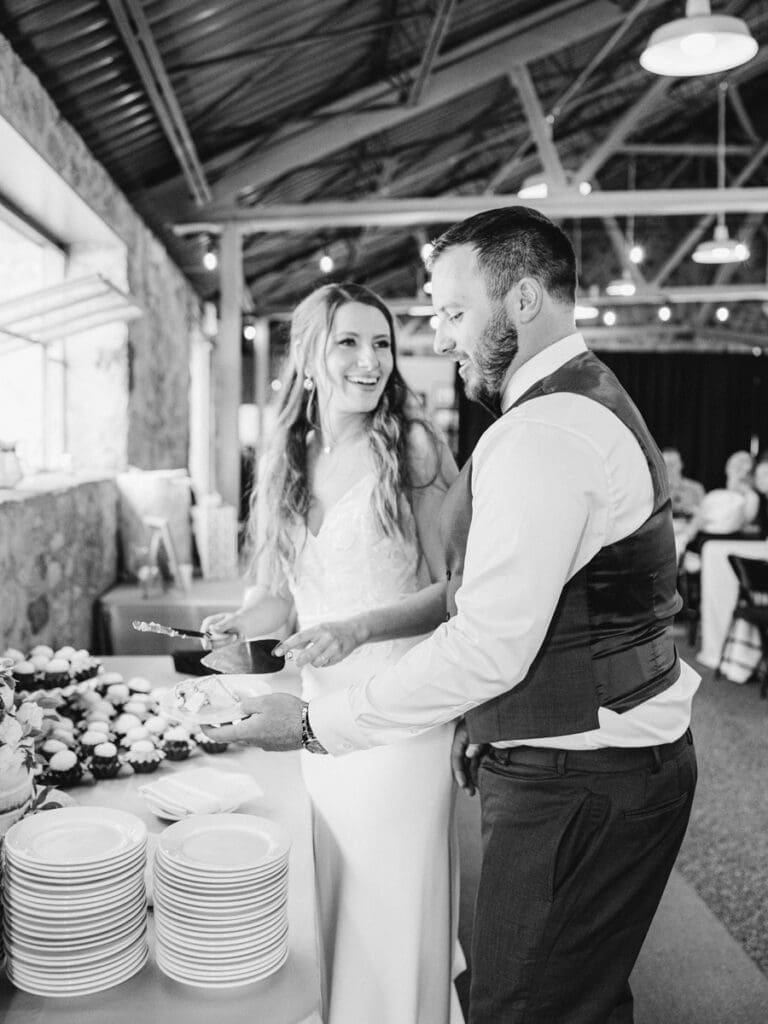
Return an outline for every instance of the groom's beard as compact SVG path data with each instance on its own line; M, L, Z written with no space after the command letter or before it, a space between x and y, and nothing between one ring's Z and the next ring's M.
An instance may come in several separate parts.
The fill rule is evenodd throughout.
M465 383L466 396L474 401L495 403L498 398L509 367L518 350L518 333L514 325L509 319L503 305L499 303L499 308L491 317L476 345L472 358L472 371Z

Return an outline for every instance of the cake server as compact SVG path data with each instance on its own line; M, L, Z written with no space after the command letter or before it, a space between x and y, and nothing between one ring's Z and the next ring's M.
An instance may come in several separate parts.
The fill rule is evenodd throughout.
M169 637L187 637L208 638L212 635L206 632L160 624L156 622L149 622L141 620L134 620L132 623L133 628L140 632L149 632L162 635Z

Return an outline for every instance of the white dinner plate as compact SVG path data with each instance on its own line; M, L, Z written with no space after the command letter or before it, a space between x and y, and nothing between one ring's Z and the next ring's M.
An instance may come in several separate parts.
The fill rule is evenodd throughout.
M223 980L209 977L202 978L198 975L186 973L172 962L167 961L162 955L158 954L157 959L158 966L166 975L172 979L194 987L207 988L219 988L242 987L265 979L278 971L288 959L289 951L286 947L272 963L264 965L259 971L247 974L243 977L238 977Z
M26 935L39 938L54 943L86 938L92 936L97 940L102 934L107 934L120 927L126 929L135 925L146 913L146 900L122 908L116 913L105 914L102 918L86 922L75 921L51 923L24 915L18 917L6 908L4 912L4 928L22 937Z
M224 937L207 935L199 936L186 932L184 936L185 946L191 955L208 954L212 948L221 949L226 956L253 949L253 938L250 934L238 935L231 935ZM162 942L173 944L174 940L178 940L179 933L155 921L155 933Z
M216 925L234 921L238 922L256 920L265 917L276 908L288 902L286 890L279 891L258 902L244 901L223 905L216 901L206 901L198 899L187 903L181 903L168 894L163 888L156 885L155 892L164 907L182 920Z
M185 892L191 891L214 893L222 896L242 893L246 890L255 893L274 884L288 873L288 858L284 857L273 863L251 871L229 872L213 875L208 871L196 871L176 863L158 851L155 859L154 872L162 877L172 886Z
M66 807L27 817L13 825L5 837L6 854L12 862L22 862L33 865L66 866L74 867L97 864L115 858L146 843L147 829L143 821L135 815L105 807Z
M217 674L195 678L184 682L193 682L204 689L208 680L215 681L215 685L224 685L234 693L236 698L231 704L207 710L194 711L178 706L176 687L161 691L158 697L158 704L165 715L189 729L193 734L199 731L201 725L217 725L239 721L248 715L241 704L242 698L262 696L272 692L272 686L253 675Z
M91 929L81 934L69 935L62 935L60 930L48 928L36 931L22 928L21 930L5 921L3 931L6 941L41 947L50 951L52 955L57 954L59 950L83 952L97 947L102 943L115 941L124 935L138 928L146 928L147 915L145 909L127 918L114 922L107 928L100 928L98 932Z
M133 873L143 870L147 855L146 845L141 845L137 850L132 851L130 855L98 862L92 865L74 868L57 865L36 865L6 858L6 870L15 880L39 890L46 889L52 892L69 888L80 891L97 890L110 884L118 876L126 877Z
M108 972L98 976L75 981L69 983L60 979L42 979L37 972L28 972L23 969L17 970L9 959L6 964L6 969L9 979L19 988L29 993L49 997L69 997L93 994L115 986L130 978L141 970L148 958L148 949L145 945L135 959L119 967L112 972Z
M143 921L139 926L111 941L103 942L85 949L76 949L70 946L60 947L43 944L32 944L11 939L7 943L7 952L26 963L53 966L58 962L73 965L91 961L100 955L109 956L118 954L137 941L146 931L146 925Z
M239 943L250 937L256 942L276 931L279 925L287 925L287 917L284 908L278 908L270 917L252 922L235 922L230 929L219 931L201 924L197 925L179 921L171 915L162 912L154 914L156 926L165 933L181 939L190 936L201 942L207 937L218 948L228 947L230 943Z
M242 814L218 814L214 815L197 815L170 825L158 839L158 851L162 851L162 858L180 866L208 872L242 873L270 866L286 857L290 848L290 837L283 827L266 818Z

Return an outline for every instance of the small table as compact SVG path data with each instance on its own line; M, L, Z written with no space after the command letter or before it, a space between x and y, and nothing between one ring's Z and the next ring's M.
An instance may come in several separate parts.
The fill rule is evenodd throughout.
M134 620L157 621L163 624L192 629L199 629L200 623L207 615L224 611L234 611L240 606L244 587L240 578L223 580L194 579L189 590L173 587L164 592L145 597L141 586L134 584L119 584L100 597L96 603L94 621L94 652L109 655L156 655L167 654L180 649L195 647L195 639L172 639L155 634L138 632L131 627Z
M273 1024L321 1024L319 955L317 947L310 805L301 779L299 752L273 754L253 748L232 746L226 753L211 756L197 752L189 760L171 764L165 761L160 773L204 766L252 773L263 790L263 796L244 804L239 811L268 817L285 827L293 839L289 860L288 912L290 957L272 977L238 988L209 989L186 986L167 977L155 964L152 914L149 919L150 960L138 973L123 983L90 996L49 998L33 995L14 988L2 972L0 980L0 1016L5 1024L105 1024L157 1024L242 1024L243 1020ZM154 838L167 826L148 809L137 788L157 776L140 774L76 787L69 792L80 805L113 807L136 815L147 824L151 851ZM104 669L121 672L126 679L139 674L160 688L173 685L183 677L174 672L170 656L157 657L117 657L104 659ZM269 678L274 689L298 693L300 681L295 670L285 670Z

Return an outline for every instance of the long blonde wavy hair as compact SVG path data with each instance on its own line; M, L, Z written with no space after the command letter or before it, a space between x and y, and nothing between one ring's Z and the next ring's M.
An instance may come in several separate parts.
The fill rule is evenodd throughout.
M307 389L305 383L324 360L326 347L338 308L352 301L374 307L382 313L389 327L393 367L377 407L366 417L365 428L378 479L372 494L373 514L383 534L392 537L409 533L401 496L409 500L414 488L426 486L432 481L413 480L408 457L408 436L413 423L421 424L434 452L434 479L438 476L440 461L438 438L431 424L422 416L418 400L408 388L397 367L395 322L390 311L378 296L360 284L327 284L310 293L295 309L291 323L289 351L282 374L276 425L256 488L252 494L248 528L252 554L251 576L265 557L267 579L278 579L292 566L297 553L293 539L297 522L306 528L311 499L308 472L309 439L320 428L315 419L317 409L315 388ZM266 524L257 524L258 514L266 516ZM257 536L262 537L262 547L258 545ZM265 495L255 493L264 487Z

